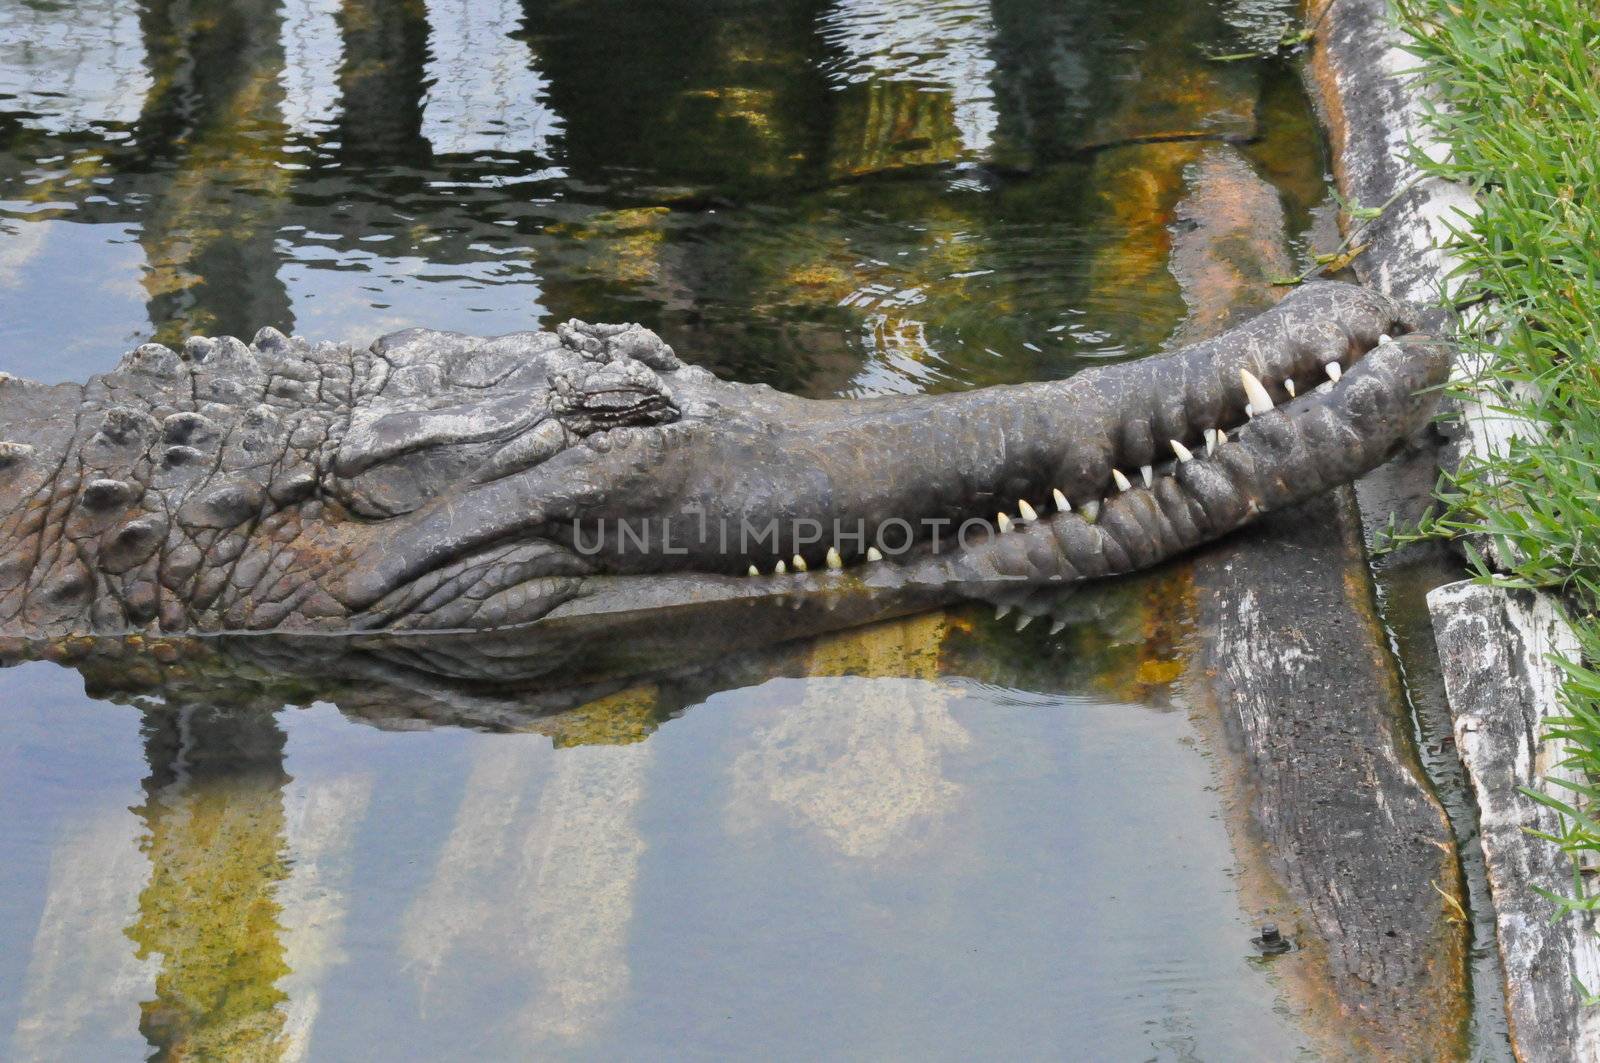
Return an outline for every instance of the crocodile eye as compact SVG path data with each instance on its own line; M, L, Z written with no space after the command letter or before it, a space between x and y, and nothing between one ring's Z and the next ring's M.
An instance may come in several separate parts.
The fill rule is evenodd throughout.
M550 407L569 429L581 435L623 426L647 426L676 420L679 414L670 389L647 365L629 358L608 363L582 366L557 374L551 381Z

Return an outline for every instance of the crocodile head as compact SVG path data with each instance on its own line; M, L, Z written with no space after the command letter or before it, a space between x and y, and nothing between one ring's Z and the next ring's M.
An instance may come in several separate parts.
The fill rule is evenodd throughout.
M43 637L84 632L473 629L763 600L851 602L839 623L870 619L876 601L932 601L985 585L1067 584L1152 565L1375 467L1430 417L1430 391L1448 372L1445 349L1412 333L1408 311L1370 290L1332 283L1309 285L1234 331L1170 354L1083 371L1064 381L997 387L951 395L817 401L723 380L681 360L648 329L569 322L555 331L484 338L414 329L385 337L366 350L297 341L266 328L248 345L232 338L192 339L181 352L146 344L85 386L0 382L0 542L0 633Z

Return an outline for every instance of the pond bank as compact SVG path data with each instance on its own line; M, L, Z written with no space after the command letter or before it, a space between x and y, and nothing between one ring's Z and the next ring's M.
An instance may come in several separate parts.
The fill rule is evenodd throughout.
M1593 160L1565 136L1546 136L1547 165L1518 165L1502 157L1502 142L1467 144L1476 128L1487 142L1503 135L1508 115L1488 108L1489 99L1517 100L1559 95L1572 64L1522 62L1525 83L1488 86L1485 71L1509 72L1518 61L1507 56L1546 35L1556 51L1582 47L1582 34L1562 42L1560 4L1479 3L1439 11L1430 77L1455 83L1460 97L1449 101L1473 116L1472 122L1431 123L1422 92L1406 74L1417 66L1387 0L1333 0L1311 4L1310 18L1320 26L1313 59L1314 79L1330 122L1341 192L1359 207L1394 205L1359 236L1366 249L1354 263L1363 280L1399 297L1433 307L1485 300L1524 319L1545 301L1578 301L1575 289L1516 290L1498 266L1542 284L1539 262L1550 256L1544 222L1506 225L1503 196L1478 203L1467 186L1445 176L1489 186L1513 170L1534 186L1552 179L1564 158L1575 169ZM1554 845L1526 834L1529 829L1561 832L1558 815L1518 791L1521 786L1539 786L1563 755L1541 739L1545 718L1561 711L1562 675L1550 651L1576 659L1580 642L1557 603L1547 595L1456 582L1428 595L1458 747L1474 790L1505 978L1513 1048L1521 1059L1593 1059L1600 1053L1600 1014L1582 1005L1575 979L1595 988L1600 952L1592 925L1575 915L1551 922L1556 906L1537 891L1570 895L1575 879ZM1469 469L1505 455L1512 435L1535 436L1529 426L1493 411L1496 399L1481 389L1462 404L1460 456ZM1492 532L1512 527L1501 506L1485 506L1481 480L1466 509L1441 530ZM1530 363L1516 352L1531 340L1524 326L1496 336L1496 373L1503 381ZM1503 258L1455 241L1452 228L1498 234ZM1502 543L1489 545L1493 562L1552 583L1547 553L1539 574L1530 573ZM1512 496L1549 491L1544 472L1524 465ZM1537 526L1515 546L1560 553L1549 526ZM1532 346L1573 354L1594 348L1592 338L1577 348L1560 345L1570 334L1532 338ZM1560 179L1533 199L1548 206L1573 199L1574 174L1563 195ZM1463 163L1498 157L1507 168L1498 175ZM1429 310L1429 327L1454 327L1448 310ZM1434 160L1423 172L1409 158L1410 144ZM1481 350L1464 357L1463 380L1480 364ZM1564 320L1574 307L1563 307L1552 316Z
M1198 555L1192 563L1192 597L1197 632L1184 674L1184 691L1213 748L1242 872L1242 900L1259 922L1274 922L1297 947L1272 961L1305 1028L1319 1031L1321 1053L1331 1058L1453 1058L1469 1037L1468 936L1456 914L1466 902L1449 822L1428 783L1408 731L1407 692L1374 607L1374 589L1354 494L1346 487L1278 514ZM1174 236L1172 265L1191 313L1182 335L1199 339L1271 305L1288 289L1271 281L1293 271L1277 191L1221 147L1209 152L1187 171L1191 187L1176 216L1186 224Z

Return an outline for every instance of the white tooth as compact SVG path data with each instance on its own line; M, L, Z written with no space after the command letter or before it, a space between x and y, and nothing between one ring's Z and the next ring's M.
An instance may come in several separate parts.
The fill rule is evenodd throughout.
M1292 398L1296 396L1296 385L1292 379L1286 379L1284 382L1284 387L1288 395Z
M1380 334L1378 341L1380 345L1393 342L1392 338L1387 334Z
M1061 490L1057 489L1053 489L1053 499L1057 507L1059 512L1066 513L1071 511L1071 504Z
M1018 504L1020 515L1025 521L1036 521L1038 518L1038 514L1027 500L1020 500Z
M796 572L806 572L808 569L807 563L801 555L797 554L793 556L792 563L793 567Z
M1098 518L1100 510L1100 503L1097 501L1091 501L1083 505L1080 512L1084 520L1089 523L1095 523Z
M1119 491L1127 491L1132 487L1131 483L1125 475L1119 470L1113 468L1112 477L1114 482Z
M1240 375L1248 403L1247 412L1253 415L1259 415L1271 411L1274 407L1273 401L1261 381L1247 370L1240 368Z
M781 575L787 573L787 568L785 563L783 560L779 560L776 564L774 570L774 575Z
M1011 610L1010 604L1003 604L996 607L995 620L1002 620Z
M837 570L843 567L842 559L836 547L830 546L826 555L826 564L829 569Z
M1342 375L1342 369L1339 363L1335 361L1327 363L1325 367L1327 375L1332 382L1338 383Z
M1209 428L1204 431L1204 436L1207 456L1211 456L1215 451L1217 444L1217 429L1213 428Z
M1229 439L1225 430L1226 429L1218 428L1216 432L1217 445L1220 446Z
M883 560L883 554L874 546L869 546L866 553L866 557L869 562L877 562Z
M1180 442L1176 440L1171 440L1170 444L1177 459L1180 463L1185 463L1193 459L1193 453L1185 446Z
M1015 627L1016 632L1020 632L1028 626L1034 618L1032 614L1025 614L1020 615Z
M1010 530L1012 523L1007 514L1000 512L997 517L997 522L1000 533L1004 533Z
M1145 487L1148 488L1153 485L1153 466L1148 464L1141 466L1141 474Z
M754 577L759 576L760 573L758 568L753 564L748 567L747 573L747 577Z
M1053 636L1063 630L1065 626L1065 621L1057 619L1053 622L1049 630L1048 634Z

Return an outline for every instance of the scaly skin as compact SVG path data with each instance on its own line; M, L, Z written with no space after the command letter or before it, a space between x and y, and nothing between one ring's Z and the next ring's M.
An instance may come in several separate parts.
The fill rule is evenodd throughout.
M1428 394L1449 368L1444 349L1410 333L1409 313L1378 294L1348 285L1312 284L1225 336L1166 355L1082 372L1066 381L991 388L958 395L815 401L715 379L639 327L581 325L489 339L415 330L384 337L367 350L290 340L267 328L248 346L232 338L190 340L181 353L148 344L84 386L0 380L0 635L41 639L81 633L474 629L760 599L829 600L842 625L992 587L1071 583L1152 565L1375 467L1430 417ZM1242 369L1259 379L1277 408L1248 419ZM1014 525L999 533L964 521L993 521L1003 512ZM1207 430L1219 427L1227 439L1208 454ZM1344 378L1328 385L1326 366L1337 361Z

